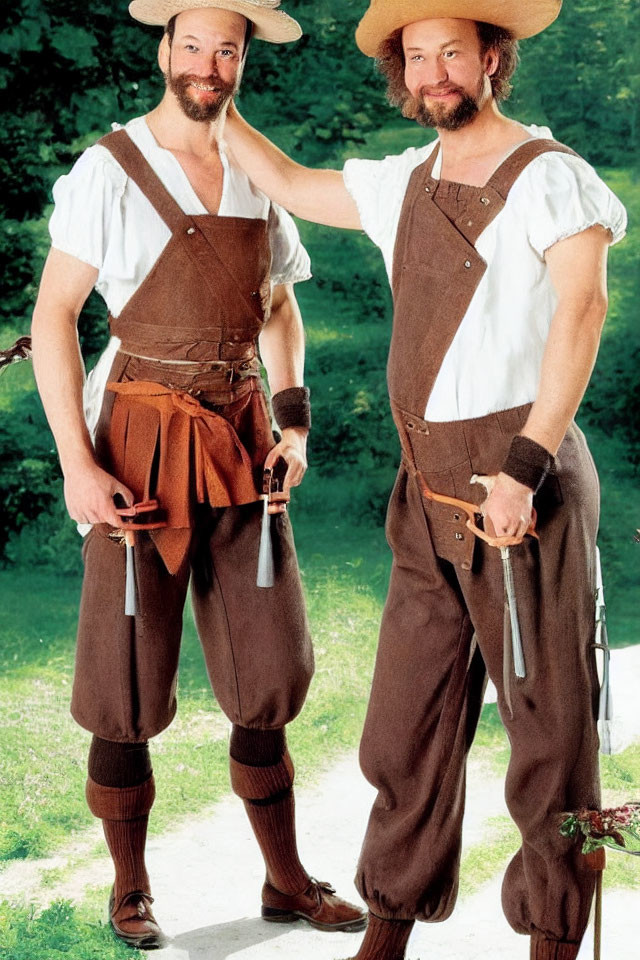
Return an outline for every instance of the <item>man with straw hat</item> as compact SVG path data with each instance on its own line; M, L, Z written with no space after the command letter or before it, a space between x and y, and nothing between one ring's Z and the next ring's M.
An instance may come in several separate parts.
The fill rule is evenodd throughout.
M285 513L273 525L273 583L266 589L256 586L263 468L286 461L285 489L300 482L306 468L305 447L309 424L308 391L302 385L304 339L292 284L309 276L309 262L290 217L251 186L245 174L231 166L216 141L216 118L236 91L251 36L279 44L300 37L299 25L278 8L278 0L133 0L129 12L141 22L165 26L158 53L167 88L159 106L91 146L54 188L55 211L51 220L52 247L45 267L33 321L33 354L39 389L59 449L69 513L77 522L93 524L84 546L85 567L72 711L77 721L93 733L86 795L92 812L101 819L116 871L109 912L114 933L129 945L147 949L163 945L163 936L151 910L151 892L144 856L147 821L155 795L148 740L170 724L176 709L175 689L183 607L191 571L193 607L214 692L233 725L230 748L232 789L242 798L267 866L261 907L265 919L285 923L302 918L323 931L362 928L366 915L307 874L297 854L292 767L283 729L302 707L314 668L293 539ZM82 411L83 369L77 346L76 320L94 284L108 303L113 342L89 385L99 412L94 448ZM263 392L256 350L258 335L282 438L275 444Z
M537 33L556 20L561 0L372 0L355 36L361 51L376 59L387 79L389 99L422 125L437 128L438 141L380 161L348 160L343 171L309 170L291 161L230 111L224 134L236 157L258 186L297 215L322 223L365 231L382 250L394 297L394 321L388 368L391 405L402 445L402 461L388 510L387 533L394 560L361 751L363 772L378 790L357 871L357 885L370 910L370 922L356 960L400 960L415 920L444 921L454 908L458 885L466 758L480 713L486 672L498 688L498 704L513 749L505 788L509 809L522 835L522 846L506 870L503 907L513 929L530 937L533 960L575 960L588 917L595 877L557 830L561 811L591 805L599 796L596 725L597 683L594 656L595 543L598 520L598 482L584 437L573 421L593 366L606 310L606 248L625 234L625 210L587 163L544 131L506 118L499 110L517 62L517 40Z

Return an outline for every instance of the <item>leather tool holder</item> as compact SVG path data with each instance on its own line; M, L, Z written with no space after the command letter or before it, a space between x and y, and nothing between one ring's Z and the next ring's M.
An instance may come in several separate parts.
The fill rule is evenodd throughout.
M164 511L160 508L156 498L136 503L129 507L116 508L116 512L121 519L123 531L132 530L138 530L159 529L167 526L166 516Z

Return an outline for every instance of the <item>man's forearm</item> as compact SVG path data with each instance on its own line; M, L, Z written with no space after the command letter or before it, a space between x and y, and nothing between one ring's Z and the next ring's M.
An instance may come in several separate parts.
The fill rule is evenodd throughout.
M602 327L606 314L606 304L598 298L582 311L570 306L558 306L544 353L539 390L522 433L543 446L554 456L584 396L596 359Z
M357 206L347 191L340 171L323 169L311 169L296 163L244 120L234 108L230 108L224 127L224 136L238 165L242 167L255 185L275 201L297 216L307 220L327 225L352 229L361 229Z
M544 352L538 394L522 433L555 455L584 395L594 366L607 307L606 266L610 232L600 226L594 226L582 232L557 243L546 252L546 262L558 299Z
M274 301L270 318L260 336L260 352L267 374L272 395L289 388L303 385L305 345L303 323L297 303L289 286L277 289L274 293Z

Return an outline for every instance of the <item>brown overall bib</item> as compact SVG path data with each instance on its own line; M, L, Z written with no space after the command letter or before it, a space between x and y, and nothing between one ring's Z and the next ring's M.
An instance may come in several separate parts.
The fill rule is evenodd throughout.
M473 243L502 207L517 176L534 157L547 150L568 150L554 142L537 140L518 147L482 188L436 181L431 175L435 154L413 172L405 198L394 252L394 323L388 370L392 409L404 455L389 506L386 535L393 551L393 567L382 627L371 696L361 747L361 764L366 777L378 790L358 867L357 886L373 913L383 917L440 921L450 915L457 896L466 758L481 710L486 670L498 691L498 705L512 748L506 783L506 801L522 836L522 846L508 867L503 887L503 909L517 932L579 943L587 923L594 878L575 846L558 835L560 812L598 803L597 679L592 645L594 636L595 543L599 505L597 476L582 433L572 423L559 450L557 474L549 477L535 499L540 541L528 538L511 552L528 676L523 680L511 679L513 718L505 706L503 675L503 576L500 552L473 537L453 507L423 500L414 473L421 471L431 490L480 504L485 491L469 482L473 474L498 474L512 439L526 421L529 405L474 419L445 423L426 422L422 415L444 357L486 267Z
M259 486L265 456L274 443L256 355L256 339L269 313L271 258L266 220L184 214L124 130L101 140L173 232L151 272L110 327L123 342L112 369L96 437L96 451L101 464L131 488L137 500L155 495L168 512L169 528L136 535L137 616L124 616L125 551L106 525L92 528L84 545L85 572L80 612L72 713L77 722L102 739L127 742L146 741L170 724L176 709L176 686L183 608L192 568L194 614L214 693L231 722L246 727L281 728L300 711L313 672L313 658L291 528L286 514L273 519L275 585L267 590L255 586L261 518Z

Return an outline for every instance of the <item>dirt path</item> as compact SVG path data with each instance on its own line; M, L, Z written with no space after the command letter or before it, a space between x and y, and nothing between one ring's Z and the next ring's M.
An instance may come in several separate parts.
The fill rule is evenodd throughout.
M355 955L362 935L315 932L302 922L287 926L264 923L259 917L259 898L264 868L240 803L235 797L227 797L208 814L183 828L149 841L148 859L158 917L172 942L165 950L148 955L163 960L302 960L335 960ZM297 799L300 849L304 864L317 878L330 880L345 897L358 899L351 879L374 792L359 773L355 754L343 758L312 787L299 790ZM500 909L500 876L460 903L451 919L444 924L417 924L407 954L413 960L526 960L528 956L528 940L511 932ZM22 893L43 903L62 896L80 900L88 886L106 887L112 876L110 862L104 857L81 867L62 883L38 888L38 871L52 861L14 867L0 875L0 895L13 897ZM607 891L605 898L605 933L602 960L633 960L640 933L636 891ZM472 761L469 772L468 803L464 833L464 848L484 841L487 819L506 813L501 781ZM579 960L593 957L591 933L587 935Z

